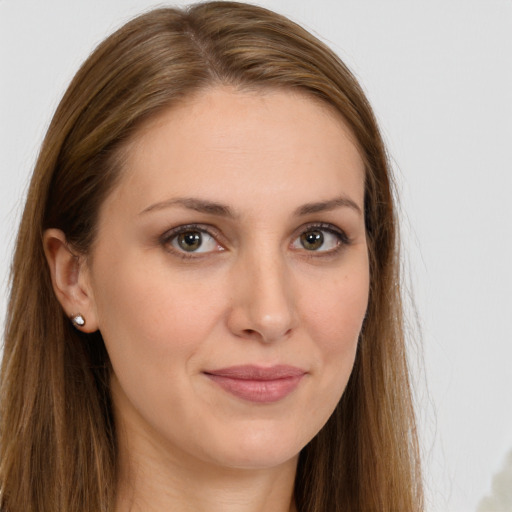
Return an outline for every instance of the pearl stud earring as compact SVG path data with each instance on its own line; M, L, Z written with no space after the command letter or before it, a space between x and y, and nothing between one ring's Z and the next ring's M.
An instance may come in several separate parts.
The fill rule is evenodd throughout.
M85 324L85 319L82 314L78 313L78 314L71 317L71 319L72 323L75 328L83 327Z

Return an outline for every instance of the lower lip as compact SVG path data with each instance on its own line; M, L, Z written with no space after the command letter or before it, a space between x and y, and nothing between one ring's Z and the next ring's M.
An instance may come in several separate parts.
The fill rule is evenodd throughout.
M283 399L295 390L304 375L293 376L276 379L264 380L236 379L238 378L207 374L208 377L229 393L241 399L257 403L272 403Z

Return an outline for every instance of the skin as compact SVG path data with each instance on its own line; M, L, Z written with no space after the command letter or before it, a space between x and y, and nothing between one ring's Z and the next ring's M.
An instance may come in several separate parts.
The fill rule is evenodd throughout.
M364 166L351 133L339 115L314 99L288 91L237 91L223 86L202 92L150 120L130 144L121 180L101 208L97 241L88 257L76 257L59 230L45 232L45 248L56 293L69 316L80 312L86 318L85 332L100 329L113 365L112 391L119 434L120 467L117 512L174 510L257 512L294 510L293 486L298 454L326 422L343 393L352 369L358 338L367 306L369 279L368 254L364 223ZM303 369L304 375L290 394L272 403L257 403L230 394L206 375L209 370L247 364L268 368L281 363ZM188 236L203 237L198 251L186 251L175 229L189 225ZM321 238L317 245L304 243L316 236ZM204 208L204 201L223 207Z

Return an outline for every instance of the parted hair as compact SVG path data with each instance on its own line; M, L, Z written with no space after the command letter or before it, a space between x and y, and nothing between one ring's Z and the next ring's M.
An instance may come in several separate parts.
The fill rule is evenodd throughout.
M193 5L185 9L159 8L136 17L103 41L79 69L58 107L43 142L33 174L17 239L11 273L0 387L0 509L4 512L113 512L117 467L116 431L109 387L111 367L100 332L85 334L74 329L55 296L43 248L43 232L49 228L61 228L73 249L86 256L95 240L100 207L123 171L123 151L145 121L194 93L216 85L227 85L241 90L263 88L299 91L328 104L340 114L353 133L366 167L364 210L370 261L370 285L369 304L359 341L354 368L343 396L326 425L300 453L294 495L299 512L419 512L423 506L419 452L405 348L399 268L397 224L390 167L377 123L364 93L347 67L326 45L289 19L263 8L241 3L216 1Z

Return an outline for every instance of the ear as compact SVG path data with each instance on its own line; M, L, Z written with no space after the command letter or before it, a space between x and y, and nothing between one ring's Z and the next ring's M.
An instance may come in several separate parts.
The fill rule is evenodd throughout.
M85 324L81 326L74 326L81 331L89 333L99 330L94 299L89 278L89 271L85 262L85 258L72 251L63 232L57 229L49 229L44 232L43 239L44 250L49 267L54 291L67 316L71 318L80 313L85 320Z

